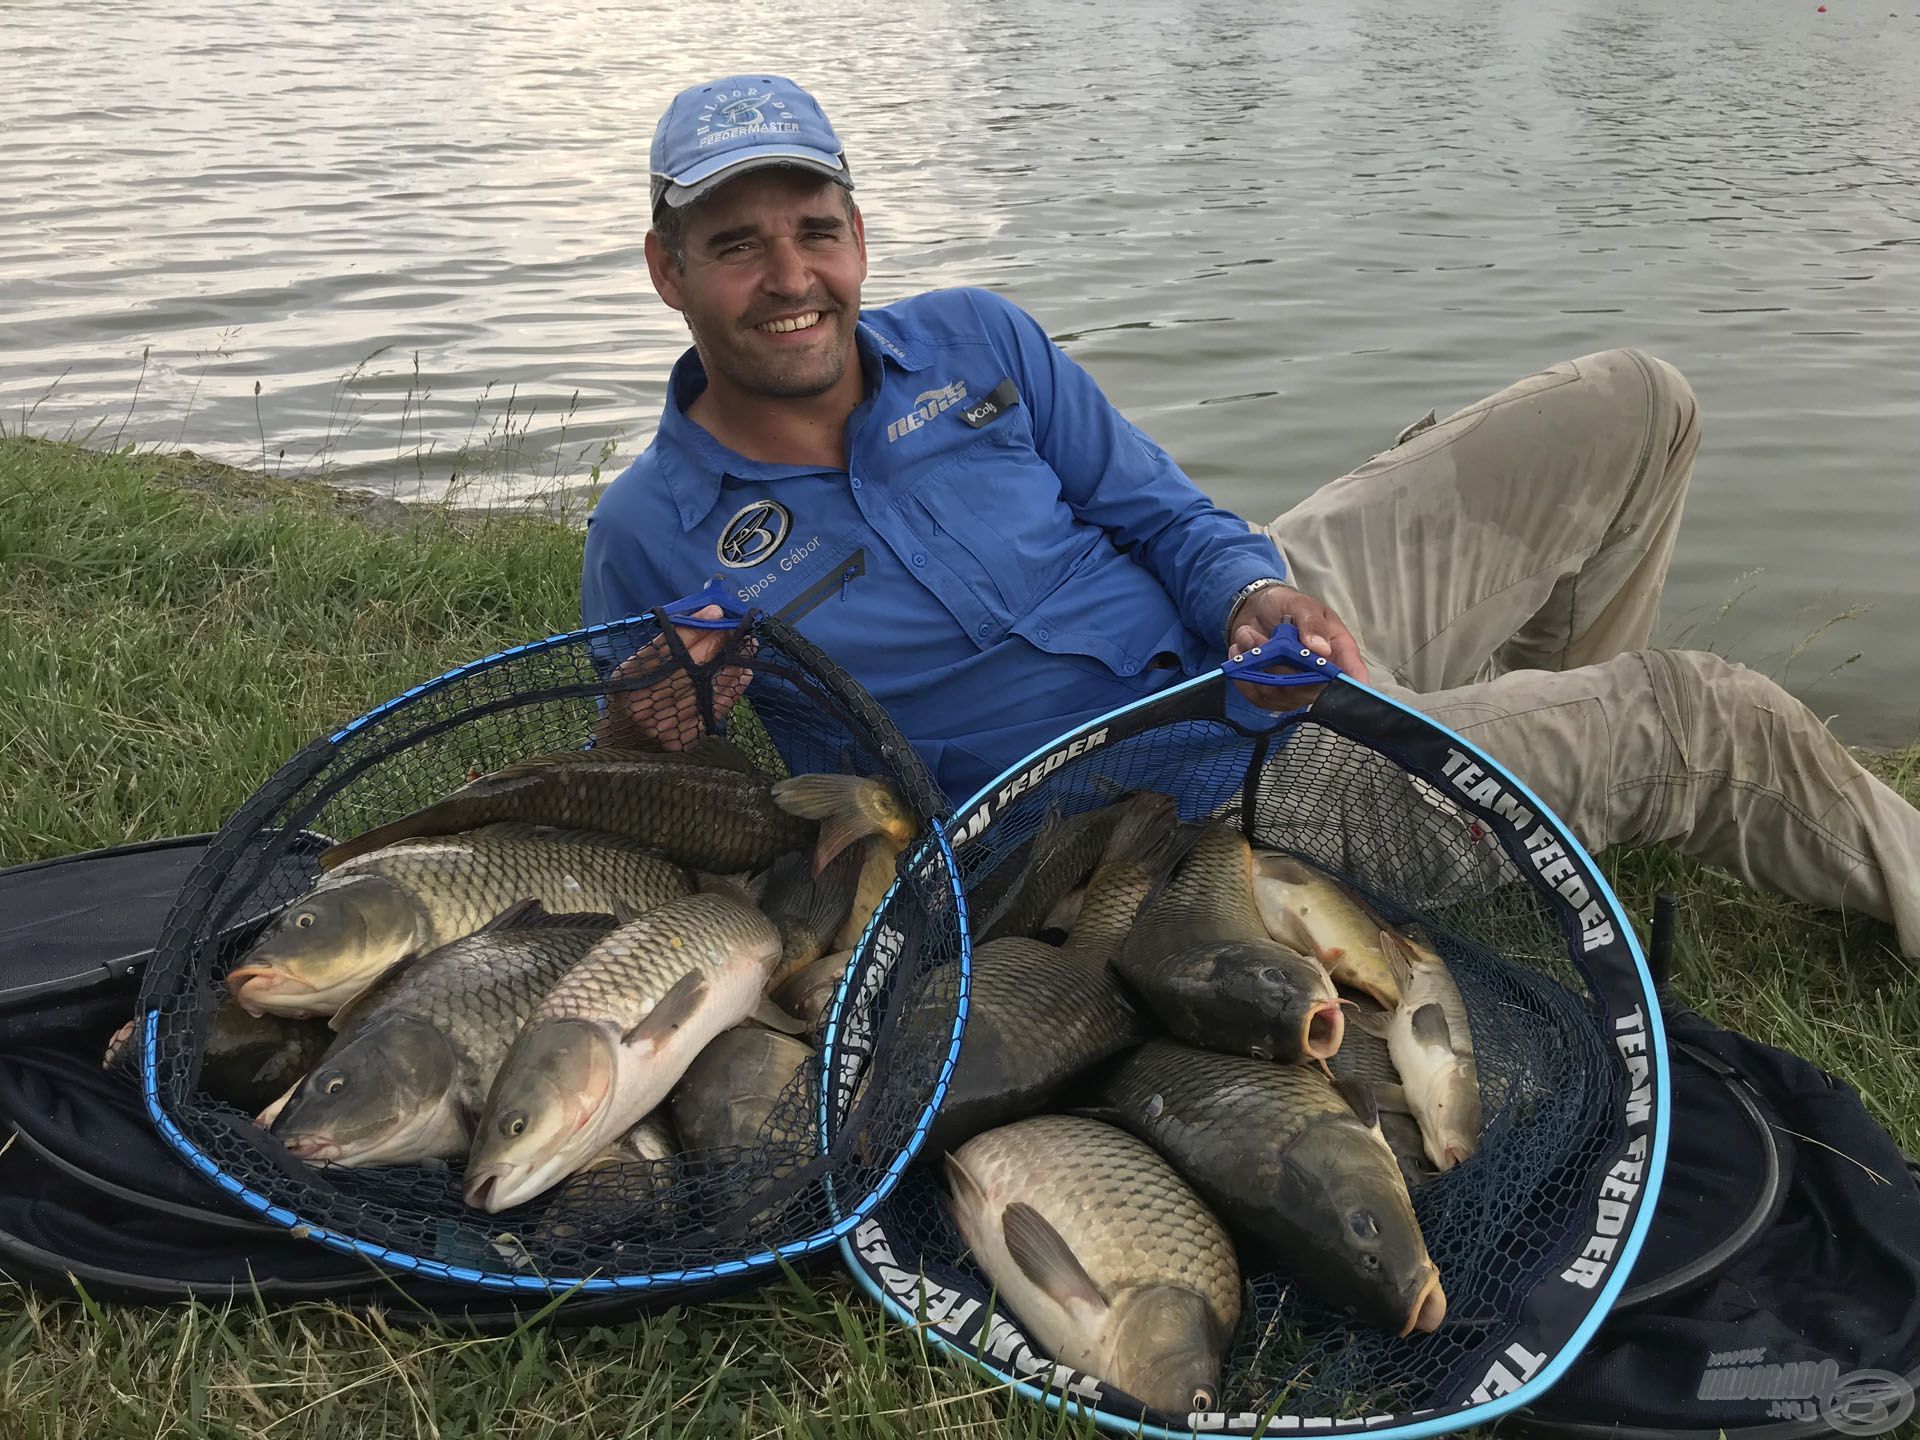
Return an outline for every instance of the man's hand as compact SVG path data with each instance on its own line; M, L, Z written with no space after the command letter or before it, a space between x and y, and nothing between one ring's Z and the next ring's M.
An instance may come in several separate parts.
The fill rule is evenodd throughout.
M1327 605L1287 585L1259 589L1236 608L1228 623L1229 655L1232 659L1266 643L1277 626L1288 621L1296 626L1307 649L1330 660L1359 682L1366 683L1370 677L1354 637L1336 613ZM1313 701L1321 687L1272 687L1236 681L1243 695L1255 704L1268 709L1291 709Z
M677 666L657 684L645 689L610 694L596 736L597 743L611 748L682 750L692 747L706 732L692 675ZM731 664L710 674L715 724L723 722L752 679L751 670ZM732 636L732 631L674 626L674 631L695 666L708 666L720 655ZM671 652L663 636L655 638L614 669L609 678L615 681L630 679L671 663ZM718 619L725 613L715 604L698 610L689 618Z

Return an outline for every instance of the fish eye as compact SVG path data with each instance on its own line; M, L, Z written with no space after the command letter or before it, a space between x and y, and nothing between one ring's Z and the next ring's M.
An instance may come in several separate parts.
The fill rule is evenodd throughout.
M1149 1098L1144 1108L1145 1118L1152 1119L1157 1118L1164 1109L1164 1101L1162 1096L1157 1093Z
M506 1119L503 1123L502 1130L511 1137L517 1137L524 1133L527 1126L525 1115L516 1115Z
M312 912L301 912L294 917L294 925L299 928L310 928L314 925L316 918Z
M1376 1216L1368 1210L1362 1209L1354 1211L1348 1218L1348 1223L1355 1234L1366 1239L1376 1238L1381 1231Z
M328 1095L335 1095L341 1092L345 1087L344 1075L336 1074L325 1081L323 1087L324 1093Z
M1284 978L1277 968L1269 966L1261 969L1258 977L1265 983L1271 985L1280 985Z

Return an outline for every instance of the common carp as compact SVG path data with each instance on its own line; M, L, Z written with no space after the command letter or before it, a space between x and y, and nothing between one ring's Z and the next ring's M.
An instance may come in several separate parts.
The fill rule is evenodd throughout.
M1165 1155L1227 1223L1243 1234L1276 1269L1299 1278L1322 1299L1398 1336L1437 1328L1446 1313L1438 1269L1429 1258L1403 1179L1364 1096L1344 1095L1315 1068L1231 1056L1156 1040L1125 1057L1102 1085L1102 1111Z
M340 1034L271 1122L271 1131L301 1158L349 1166L397 1165L464 1156L494 1077L523 1023L556 982L612 928L613 917L537 917L514 907L498 925L391 968L333 1019Z
M455 838L407 840L338 865L311 893L288 906L271 929L226 977L231 992L247 1011L301 1017L330 1016L391 965L471 934L519 900L538 899L551 913L641 911L690 891L690 881L680 868L626 839L505 824Z
M1240 1278L1232 1243L1215 1217L1172 1168L1146 1145L1113 1126L1080 1117L1042 1115L979 1135L946 1158L953 1220L1005 1305L1037 1343L1057 1361L1097 1377L1162 1411L1180 1415L1213 1408L1219 1398L1224 1346L1240 1315Z
M530 1016L497 1075L476 1135L466 1177L467 1203L492 1213L522 1203L556 1184L662 1102L709 1040L757 1011L792 1026L763 996L766 979L781 952L780 933L761 911L741 897L718 892L674 900L609 933L568 972Z
M1282 1060L1323 1059L1337 1051L1345 1025L1333 983L1318 961L1271 940L1254 905L1249 842L1229 824L1207 824L1164 886L1153 896L1112 962L1167 1030L1188 1043L1235 1053Z

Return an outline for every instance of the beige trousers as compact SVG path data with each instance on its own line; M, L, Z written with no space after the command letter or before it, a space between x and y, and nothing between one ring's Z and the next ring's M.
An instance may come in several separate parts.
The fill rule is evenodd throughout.
M1414 427L1394 445L1267 525L1289 566L1290 584L1333 605L1359 641L1377 687L1449 726L1506 764L1593 849L1662 841L1761 887L1892 922L1904 953L1920 957L1920 812L1860 767L1820 720L1768 678L1707 653L1648 649L1699 435L1696 398L1673 367L1635 350L1612 350L1557 365L1439 421Z

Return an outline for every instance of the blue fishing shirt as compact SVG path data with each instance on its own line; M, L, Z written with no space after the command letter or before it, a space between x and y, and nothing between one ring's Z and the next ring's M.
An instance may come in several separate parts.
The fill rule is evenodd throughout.
M1209 501L1161 448L1114 410L1093 380L1021 309L986 290L939 290L861 313L856 336L867 392L847 424L847 470L756 463L725 448L684 413L707 383L695 350L676 363L654 441L606 490L588 524L582 582L582 619L589 625L625 618L698 591L716 577L746 605L781 614L841 665L885 707L955 803L1067 729L1221 663L1230 598L1253 579L1284 576L1282 559L1267 535Z

